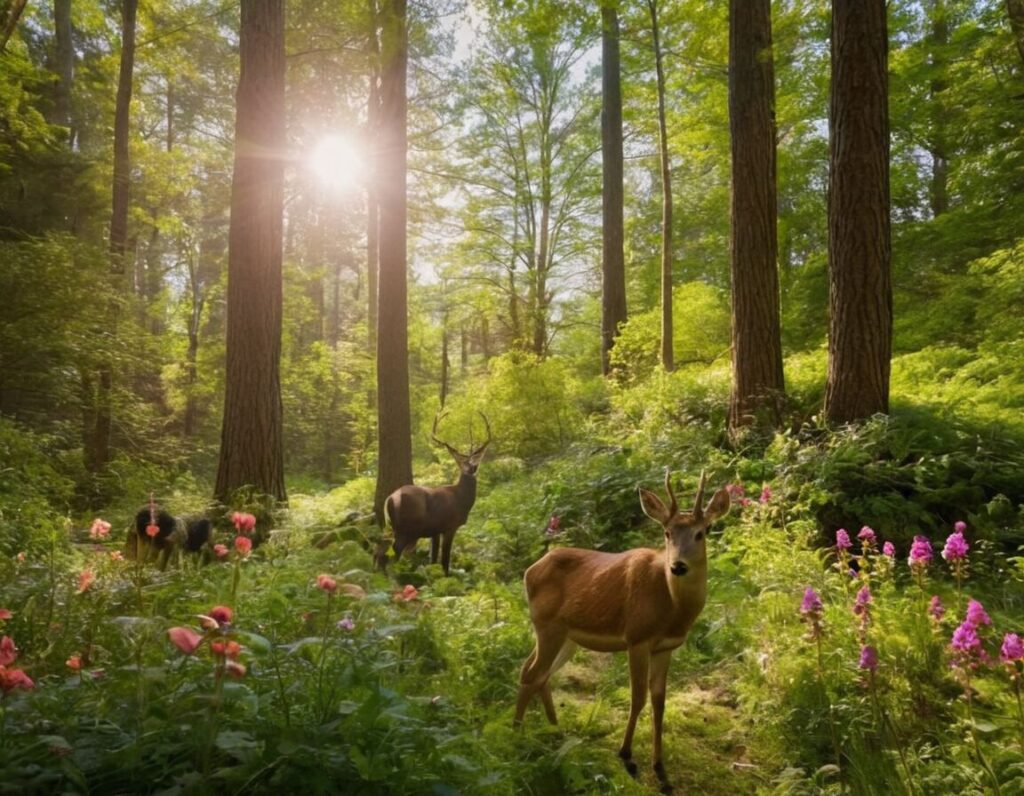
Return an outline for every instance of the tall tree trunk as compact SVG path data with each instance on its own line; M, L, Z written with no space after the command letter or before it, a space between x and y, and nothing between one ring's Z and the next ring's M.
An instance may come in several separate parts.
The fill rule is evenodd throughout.
M729 423L731 430L755 422L764 409L770 410L784 387L777 263L777 219L774 81L770 0L730 0L729 101L732 158L731 245L733 381Z
M841 424L888 411L892 324L888 93L887 72L887 25L885 0L833 0L830 115L829 250L830 301L829 358L824 410L828 420Z
M947 49L949 42L949 30L948 11L945 0L933 0L930 12L930 29L928 37L932 75L930 90L931 127L928 144L932 165L929 193L930 207L934 218L949 210L948 192L949 154L946 102L944 94L948 87L946 76L947 66Z
M0 54L5 51L7 43L13 35L22 14L27 3L27 0L13 0L6 8L6 15L0 21Z
M379 200L377 183L379 170L376 146L371 144L367 194L367 326L370 349L374 350L377 328L379 249ZM367 50L369 65L369 87L367 109L368 140L374 142L378 134L380 119L380 49L378 37L378 19L377 0L368 0L369 22L369 33L367 41Z
M54 120L57 124L68 128L68 145L73 149L76 135L73 119L71 97L71 93L74 76L74 64L73 31L71 21L71 0L54 0L53 11L55 42L55 70L58 77L54 87Z
M407 207L406 184L407 144L407 109L406 86L407 54L406 0L386 0L381 13L382 30L381 47L382 52L380 126L378 151L380 214L378 332L377 338L378 470L374 507L378 523L383 524L383 504L388 495L398 487L412 482L411 420L410 415L407 324Z
M622 101L621 96L619 22L616 5L603 5L602 10L602 200L603 204L602 295L602 374L610 374L610 352L621 325L627 320L624 250Z
M240 49L241 69L236 101L235 152L229 237L227 316L227 366L224 416L215 497L226 502L236 490L247 487L281 501L286 500L283 463L282 405L279 372L281 348L282 308L283 167L285 150L285 91L284 0L246 0L241 5Z
M1014 35L1017 49L1023 64L1024 62L1024 0L1006 0L1006 7L1011 29Z
M195 435L198 416L198 403L195 393L198 377L198 353L200 342L199 338L204 300L200 277L202 265L202 248L200 243L199 251L188 259L189 291L191 304L188 328L188 344L186 354L186 399L183 422L183 436L190 439Z
M669 372L674 370L672 301L673 264L672 259L672 195L671 172L667 135L665 86L658 14L658 0L648 0L655 60L658 107L660 165L663 198L661 277L662 322L661 327L661 361L664 371Z

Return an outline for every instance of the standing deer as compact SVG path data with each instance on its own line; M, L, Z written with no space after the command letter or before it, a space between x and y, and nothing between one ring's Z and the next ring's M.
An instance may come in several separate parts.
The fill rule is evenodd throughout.
M631 776L638 770L632 759L632 742L638 716L644 706L649 687L652 704L653 732L652 764L664 792L671 792L662 761L662 730L668 669L672 651L681 645L705 604L707 581L706 532L711 525L729 511L730 499L725 488L717 491L706 506L702 507L706 475L702 473L692 511L679 511L667 470L664 484L671 505L667 506L651 490L638 489L643 513L663 526L665 541L664 552L652 549L633 549L619 554L572 548L553 549L526 570L524 581L537 642L522 668L515 717L516 725L520 724L530 700L539 693L550 723L558 723L548 678L570 659L577 646L600 652L628 651L632 706L619 754Z
M431 541L431 563L437 563L439 543L441 547L442 564L445 575L449 573L452 544L456 530L465 524L476 497L477 471L491 438L491 430L486 416L481 412L487 431L487 438L480 446L474 447L471 439L469 452L464 454L437 437L437 427L444 414L435 415L431 436L434 443L444 447L458 464L460 472L459 479L455 484L438 487L403 486L391 493L385 503L385 510L394 534L393 548L397 559L407 547L414 546L418 539L429 537Z

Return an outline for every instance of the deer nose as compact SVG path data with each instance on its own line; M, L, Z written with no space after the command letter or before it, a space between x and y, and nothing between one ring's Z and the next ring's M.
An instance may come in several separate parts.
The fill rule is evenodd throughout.
M688 565L679 559L672 564L670 570L674 576L683 576L687 574L688 570Z

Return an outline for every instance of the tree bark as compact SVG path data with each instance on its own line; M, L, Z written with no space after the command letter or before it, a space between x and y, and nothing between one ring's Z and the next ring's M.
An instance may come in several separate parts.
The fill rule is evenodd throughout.
M27 0L13 0L6 10L6 14L2 20L2 27L0 27L0 53L4 52L7 44L13 35L22 14L27 3Z
M662 322L661 335L661 361L663 369L667 372L674 371L672 299L673 265L672 256L672 218L673 210L672 199L671 170L667 137L665 82L658 16L658 0L648 0L655 60L658 107L660 167L663 197L661 277Z
M379 250L379 211L377 181L379 167L376 146L371 143L367 195L367 326L370 349L374 350L377 329ZM380 46L378 38L378 19L377 0L368 0L369 28L367 43L367 52L369 64L369 86L367 110L368 141L375 142L379 130L380 104L379 82L380 78Z
M1024 0L1006 0L1006 7L1011 29L1014 35L1017 49L1023 64L1024 64Z
M949 21L945 0L933 0L930 12L930 29L928 37L929 57L933 74L929 88L930 93L931 127L929 134L928 148L932 163L929 198L932 216L937 217L947 211L949 206L948 192L949 150L946 120L947 112L944 94L949 85L946 78L947 62L946 49L949 43Z
M406 189L407 139L407 106L406 87L407 53L406 0L387 0L382 8L381 69L381 94L378 163L380 210L378 329L377 342L378 470L374 508L378 523L383 524L383 504L388 495L397 488L412 482L411 420L410 415L407 325L407 202Z
M854 421L888 411L892 327L891 254L889 172L889 142L886 4L884 0L834 0L832 19L832 65L830 111L830 176L828 206L830 299L829 358L824 410L828 420L838 423Z
M731 430L757 422L766 408L770 413L784 387L777 262L777 216L774 81L770 0L730 0L729 101L732 161L731 245L733 380L729 419ZM770 426L778 422L777 413L772 412Z
M246 0L241 5L240 49L241 70L236 103L235 152L229 237L227 316L227 364L225 406L215 496L226 503L235 491L245 487L283 502L286 498L283 464L282 406L279 375L282 319L282 267L283 173L285 153L285 65L283 0Z
M602 10L602 184L603 224L602 277L602 373L607 376L611 370L610 353L621 326L627 318L624 252L623 187L623 150L619 20L615 5L603 5Z
M58 77L54 87L54 122L68 129L68 145L73 149L76 135L73 119L71 93L74 76L74 64L73 31L71 21L71 0L54 0L53 11L55 42L55 70Z

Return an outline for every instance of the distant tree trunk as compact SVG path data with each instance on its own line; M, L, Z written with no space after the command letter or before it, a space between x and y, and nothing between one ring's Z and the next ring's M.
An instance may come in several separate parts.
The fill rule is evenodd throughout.
M664 370L669 373L674 369L672 301L673 264L672 259L672 196L671 173L667 135L665 85L658 15L658 0L647 0L650 13L655 60L658 107L660 166L663 198L661 277L662 320L661 339L661 362Z
M410 415L407 324L407 207L406 184L407 144L407 109L406 86L407 54L406 0L386 0L381 16L382 28L381 48L382 54L378 178L380 206L378 333L377 337L378 469L374 508L378 523L383 524L383 504L388 495L398 487L412 482L411 420Z
M830 301L829 360L824 409L827 419L838 424L888 412L892 325L888 91L887 76L887 25L885 0L833 0L830 115L829 252Z
M367 194L367 323L369 343L371 350L375 347L377 327L378 298L379 238L379 201L377 185L379 167L377 147L371 144ZM369 20L369 33L367 41L367 50L369 65L369 88L367 108L367 125L370 141L376 142L380 122L380 49L378 37L378 19L377 0L368 0Z
M128 241L128 215L130 199L130 157L129 153L130 115L134 62L137 0L124 0L122 4L122 37L119 72L115 109L113 146L112 212L109 233L110 268L115 294L125 291L125 257ZM100 473L110 461L110 441L112 425L112 411L113 365L105 360L98 369L91 428L86 428L85 463L88 472ZM119 307L115 304L108 309L108 326L116 335Z
M73 148L76 135L73 119L71 99L71 93L74 76L74 52L72 36L73 32L71 21L71 0L54 0L53 11L55 42L55 70L58 77L54 89L54 120L57 124L68 128L68 145Z
M240 49L241 69L236 101L235 154L231 196L228 263L226 391L220 457L214 496L226 503L235 491L245 486L283 502L286 498L283 463L282 405L279 374L282 320L282 268L283 168L285 149L285 93L284 0L246 0L241 5Z
M947 55L945 51L949 43L949 30L948 11L945 0L933 0L930 15L930 28L928 39L932 72L933 76L930 82L931 129L929 133L928 147L932 163L929 197L932 216L936 217L947 211L949 205L948 194L949 150L947 128L947 110L944 94L948 87L946 76L947 64Z
M731 430L755 422L765 408L771 409L775 399L784 388L783 364L781 348L777 246L776 158L774 103L774 79L770 0L730 0L729 99L732 158L731 247L733 380L729 422Z
M7 43L13 35L22 14L27 3L27 0L13 0L6 9L6 15L0 21L3 24L0 27L0 54L5 51Z
M621 325L627 320L627 311L624 256L622 102L621 98L619 20L615 5L602 5L602 166L603 172L602 195L603 204L602 311L602 374L610 374L610 352Z
M1024 62L1024 0L1006 0L1006 6L1012 32L1013 32L1017 49L1023 64Z
M183 436L191 439L196 432L198 413L198 403L195 393L198 377L197 363L200 338L199 338L204 300L200 277L202 262L202 245L194 257L188 257L189 293L191 303L188 327L188 344L186 354L186 400L183 423Z

